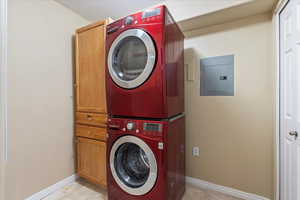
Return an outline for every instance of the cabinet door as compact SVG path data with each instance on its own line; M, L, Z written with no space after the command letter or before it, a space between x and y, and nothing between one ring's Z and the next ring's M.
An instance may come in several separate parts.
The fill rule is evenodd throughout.
M78 163L78 168L77 166L78 175L87 179L90 181L103 186L106 187L106 143L90 139L82 138L78 138L77 149L78 157L77 155Z
M105 22L103 25L99 25L85 30L78 30L76 36L76 102L76 107L77 111L90 112L102 113L106 113L106 100L105 77Z

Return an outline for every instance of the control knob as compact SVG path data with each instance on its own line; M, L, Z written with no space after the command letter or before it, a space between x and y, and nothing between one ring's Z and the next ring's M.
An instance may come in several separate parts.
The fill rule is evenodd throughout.
M127 122L127 130L133 130L134 128L134 123L133 122L129 122L128 124Z
M129 17L125 18L125 25L131 25L133 23L134 19L132 16L127 16Z

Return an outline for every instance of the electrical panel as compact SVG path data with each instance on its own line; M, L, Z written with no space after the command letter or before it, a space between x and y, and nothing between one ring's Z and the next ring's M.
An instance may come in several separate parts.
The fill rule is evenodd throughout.
M200 96L234 96L234 55L228 55L226 56L211 57L200 59Z

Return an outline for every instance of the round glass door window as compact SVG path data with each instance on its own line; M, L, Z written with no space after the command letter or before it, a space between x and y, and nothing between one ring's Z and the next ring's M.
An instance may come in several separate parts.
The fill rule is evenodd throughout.
M147 157L145 153L140 147L135 144L131 143L125 143L120 146L116 153L116 159L115 157L114 167L120 180L129 187L136 188L140 187L145 184L149 176L150 170L149 162Z
M141 75L145 68L147 61L147 50L145 45L142 40L138 38L133 36L129 36L122 40L119 44L117 48L115 48L113 55L113 66L112 64L113 69L118 77L119 78L125 81L131 81L135 79L139 76Z
M156 181L157 175L157 165L155 157L153 153L147 144L140 139L136 137L132 136L124 136L116 141L116 143L114 144L110 153L110 163L112 174L115 180L122 189L126 192L133 195L142 195L148 193L153 187Z
M156 52L154 44L151 38L145 31L138 29L130 29L120 34L113 42L108 55L108 64L109 72L114 82L121 87L128 89L136 88L144 83L149 77L154 69L156 56Z

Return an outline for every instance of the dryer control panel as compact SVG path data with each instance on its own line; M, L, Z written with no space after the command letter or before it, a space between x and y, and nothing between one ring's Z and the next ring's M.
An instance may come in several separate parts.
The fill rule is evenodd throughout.
M157 8L155 8L147 10L142 13L142 19L153 17L157 16L161 14L161 8L159 7Z
M163 9L167 9L163 6L160 6L153 8L131 15L128 16L118 20L112 23L107 26L107 34L111 34L115 32L122 31L125 29L130 28L136 27L145 24L151 24L155 23L156 24L160 24L164 23L164 14Z

